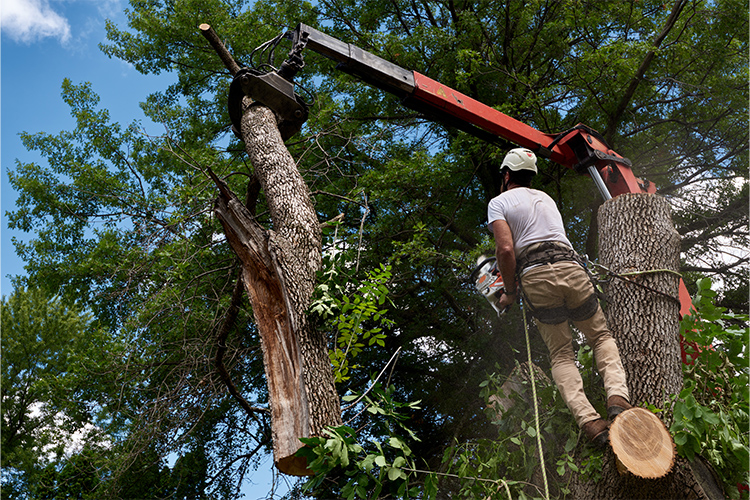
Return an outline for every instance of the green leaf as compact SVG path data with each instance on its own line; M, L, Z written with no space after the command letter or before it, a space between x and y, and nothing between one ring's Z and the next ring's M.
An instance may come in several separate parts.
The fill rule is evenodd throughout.
M388 467L388 479L392 481L394 481L400 477L402 473L400 469L394 467L390 467L389 469Z
M394 448L398 449L402 449L404 446L404 441L397 437L392 437L390 438L389 439L389 445Z

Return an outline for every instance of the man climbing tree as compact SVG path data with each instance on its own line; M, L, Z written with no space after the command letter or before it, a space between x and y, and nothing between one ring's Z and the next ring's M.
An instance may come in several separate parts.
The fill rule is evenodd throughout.
M107 329L125 335L127 350L109 376L116 398L98 403L117 443L100 469L110 484L148 442L164 459L190 451L207 457L208 494L230 499L261 455L270 451L269 401L256 308L242 299L245 271L213 208L218 189L207 168L243 200L221 193L227 208L245 204L277 259L255 269L281 270L267 283L300 285L300 298L305 297L317 262L297 274L295 247L316 241L315 225L344 213L334 245L353 240L362 251L353 259L339 258L342 277L392 264L391 302L383 305L394 324L383 331L385 346L364 350L337 391L340 395L366 391L372 372L381 369L399 347L403 352L389 380L401 401L423 401L409 416L409 426L421 440L410 448L427 470L439 470L448 447L496 436L478 409L482 403L477 388L491 372L509 374L519 357L509 346L520 343L517 315L488 319L461 277L487 244L483 213L501 185L496 151L452 127L436 127L419 112L405 112L399 100L369 88L323 59L311 57L297 81L317 97L299 137L285 144L300 175L309 187L303 220L311 225L299 232L276 217L272 178L257 197L261 164L248 165L249 152L232 137L226 109L229 74L195 27L204 21L214 26L243 65L267 42L301 21L403 67L409 67L543 131L558 132L585 123L605 134L613 148L633 161L638 173L670 195L686 261L677 263L680 271L720 275L726 285L725 299L746 297L745 258L721 259L728 238L740 246L747 233L747 7L733 0L682 2L674 17L664 2L405 2L323 2L186 0L178 2L130 2L127 27L110 24L104 51L146 73L172 73L176 82L143 102L145 116L163 125L164 137L145 135L137 125L125 128L113 123L90 86L65 83L63 93L77 124L62 134L23 134L24 144L47 159L43 163L21 158L10 178L20 195L10 226L34 233L31 241L18 245L30 281L81 304ZM534 181L558 203L570 242L595 257L598 203L591 203L590 181L554 164L546 164ZM655 347L646 356L636 341L631 348L620 347L623 364L670 358L674 352ZM631 401L640 404L639 385L664 381L661 371L652 370L644 380L629 378ZM345 420L376 434L371 414L345 410ZM535 364L548 371L541 340L531 349ZM255 108L246 119L271 126L273 118ZM284 311L283 321L299 319L304 299ZM665 33L657 51L643 42ZM335 480L320 497L336 497ZM452 484L444 483L440 492L450 497ZM617 321L608 323L619 342ZM592 498L613 498L608 491Z
M540 333L550 352L552 375L563 398L578 424L589 438L600 446L607 443L609 421L602 419L586 397L572 346L572 334L568 322L572 321L584 334L594 353L598 371L602 376L607 395L608 419L612 419L623 410L630 408L625 374L615 342L608 328L594 288L587 273L582 266L566 235L562 220L554 202L546 193L530 188L532 177L537 174L536 155L528 149L518 148L512 150L506 155L501 167L501 193L490 201L488 208L488 225L495 238L497 265L506 287L505 293L499 298L499 310L509 307L517 300L520 292L527 307L534 317Z

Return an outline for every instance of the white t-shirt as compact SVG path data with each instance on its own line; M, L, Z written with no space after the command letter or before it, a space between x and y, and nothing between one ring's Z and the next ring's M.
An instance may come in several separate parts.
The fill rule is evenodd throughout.
M504 220L510 228L513 237L515 254L517 258L521 251L529 245L545 241L557 241L562 242L572 247L566 235L561 215L553 199L544 192L529 188L518 187L509 190L492 199L488 206L488 223L491 232L494 220Z

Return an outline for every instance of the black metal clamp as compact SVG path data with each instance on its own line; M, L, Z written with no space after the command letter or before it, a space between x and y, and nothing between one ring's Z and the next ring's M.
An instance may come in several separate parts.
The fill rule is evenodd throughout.
M306 37L302 36L296 43L289 54L289 58L283 62L279 70L263 71L253 68L243 67L236 73L230 86L228 101L228 109L234 132L241 139L241 121L243 110L243 100L245 96L249 97L255 102L266 106L275 112L279 119L278 128L284 141L297 134L308 117L308 111L309 105L295 91L295 85L293 79L297 72L305 66L302 54L306 44Z

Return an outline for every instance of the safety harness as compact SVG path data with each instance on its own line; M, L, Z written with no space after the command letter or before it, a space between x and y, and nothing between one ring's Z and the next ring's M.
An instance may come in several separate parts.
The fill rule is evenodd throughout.
M519 256L516 260L516 268L517 282L520 286L522 273L525 269L542 264L549 264L564 261L571 261L583 266L593 283L594 292L578 307L571 309L565 306L553 308L535 308L524 292L521 286L521 292L532 316L542 323L547 324L558 324L568 320L577 321L583 321L592 317L596 312L599 306L596 284L593 277L589 272L580 256L570 247L562 242L552 241L545 241L528 246Z

